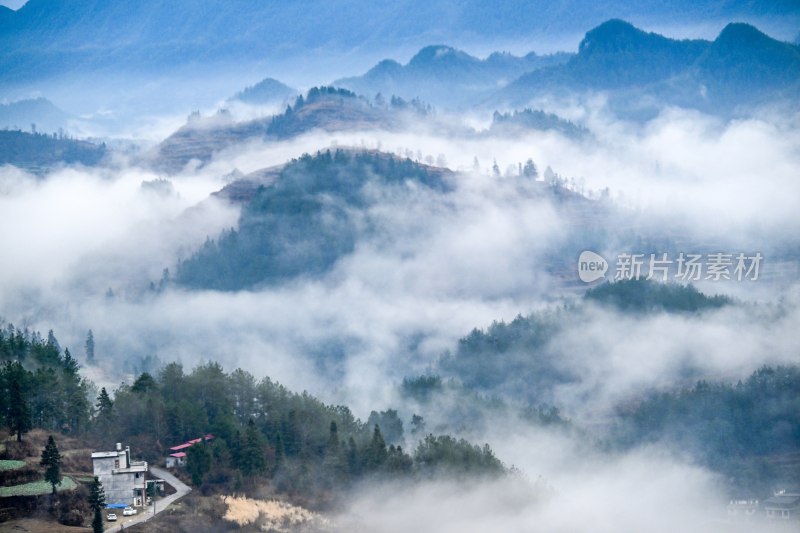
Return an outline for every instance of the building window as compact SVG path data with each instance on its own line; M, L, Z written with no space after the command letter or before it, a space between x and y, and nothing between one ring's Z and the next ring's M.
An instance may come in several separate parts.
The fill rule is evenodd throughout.
M114 462L114 468L117 469L120 467L120 463L118 459L117 458Z

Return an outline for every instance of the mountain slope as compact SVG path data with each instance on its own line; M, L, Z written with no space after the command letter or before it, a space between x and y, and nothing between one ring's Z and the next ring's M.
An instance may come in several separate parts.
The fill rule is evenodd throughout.
M693 76L711 91L711 97L718 96L727 100L735 100L745 95L749 98L756 99L760 92L780 91L797 87L800 80L800 47L772 39L754 27L746 24L737 23L726 26L717 38L694 65Z
M158 169L167 172L177 172L193 159L202 164L209 161L215 153L242 143L255 140L279 140L291 138L314 130L339 131L378 128L390 128L401 119L394 109L376 107L349 91L331 87L311 88L305 97L301 96L281 114L245 122L234 122L230 115L223 111L212 117L202 118L197 114L191 116L187 124L167 138L157 147L152 163Z
M387 154L375 152L337 150L305 156L271 172L272 182L257 189L253 196L248 197L239 220L238 229L225 232L215 241L209 241L192 256L178 265L176 281L186 287L225 290L237 290L288 281L301 276L316 276L325 273L341 258L354 250L360 224L358 212L374 202L373 196L375 187L405 187L407 182L436 190L445 190L448 171L422 165Z

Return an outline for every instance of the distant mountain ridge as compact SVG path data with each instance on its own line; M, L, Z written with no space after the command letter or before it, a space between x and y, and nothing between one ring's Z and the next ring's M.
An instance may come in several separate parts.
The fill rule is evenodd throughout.
M583 0L546 1L542 0L510 0L497 5L478 0L465 0L456 4L449 0L400 0L389 5L363 0L284 2L246 2L242 0L141 0L134 2L123 0L30 0L19 10L0 9L0 83L16 83L63 74L121 70L143 72L190 65L207 66L211 63L257 62L306 56L311 50L331 55L369 50L388 53L400 49L407 50L433 42L447 42L462 48L476 43L529 42L533 36L541 40L557 39L570 42L587 29L622 14L639 25L668 27L739 20L756 24L792 39L800 25L800 5L795 1L712 0L664 2L660 0L594 2Z
M500 92L499 98L519 106L537 97L556 93L565 94L589 91L610 91L612 107L624 112L637 112L639 102L648 100L663 105L678 105L726 115L734 113L741 106L750 106L779 100L800 103L800 48L771 38L752 26L740 23L728 24L714 41L696 40L676 40L643 31L624 21L611 20L586 33L575 56L562 65L544 68L524 75Z
M389 59L380 62L362 76L344 78L334 81L335 85L350 89L364 95L393 94L407 98L418 98L441 107L451 107L473 103L484 99L499 88L526 73L548 66L556 65L566 62L572 55L564 53L540 56L533 52L521 57L506 53L493 53L483 60L449 46L441 45L431 45L423 48L405 65Z

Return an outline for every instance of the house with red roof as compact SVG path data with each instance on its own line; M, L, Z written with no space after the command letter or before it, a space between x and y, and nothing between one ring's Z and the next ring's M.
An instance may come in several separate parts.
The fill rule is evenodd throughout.
M211 434L206 434L205 436L199 437L178 445L171 447L170 452L166 459L166 468L174 468L178 466L185 466L186 462L186 450L196 444L205 441L212 441L215 437Z

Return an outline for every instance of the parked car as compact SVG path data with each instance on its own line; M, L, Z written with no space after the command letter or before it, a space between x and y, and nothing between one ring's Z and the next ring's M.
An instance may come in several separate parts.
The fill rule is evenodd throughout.
M108 513L107 516L107 520L110 521L117 521L117 517L115 513Z
M131 516L137 514L138 510L129 506L124 508L123 512L123 516Z

